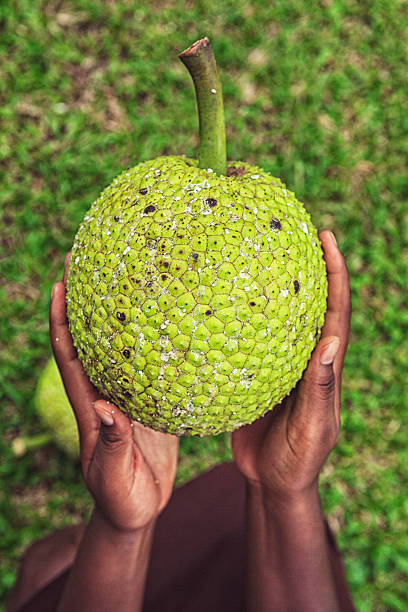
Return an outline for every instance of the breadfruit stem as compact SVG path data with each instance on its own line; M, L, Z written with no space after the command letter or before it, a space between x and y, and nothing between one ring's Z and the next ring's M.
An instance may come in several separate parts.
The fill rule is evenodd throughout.
M199 167L205 169L211 168L216 174L226 175L226 146L224 112L221 83L219 77L215 59L209 39L205 37L192 45L178 56L190 73L194 84L196 95L199 118L200 141L199 158Z
M15 456L20 456L24 455L27 451L36 449L42 447L46 445L52 441L52 436L49 432L45 432L29 437L23 436L15 438L12 442L12 449Z

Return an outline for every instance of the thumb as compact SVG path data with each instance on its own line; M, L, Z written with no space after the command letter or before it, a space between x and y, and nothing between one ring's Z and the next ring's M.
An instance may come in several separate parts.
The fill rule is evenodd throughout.
M326 336L318 344L311 358L300 385L299 390L299 397L302 410L306 412L305 416L309 419L327 419L328 414L334 414L336 402L336 398L335 377L333 367L333 363L340 346L340 339L336 336Z
M118 409L110 402L103 400L98 400L93 403L94 410L101 422L98 439L95 450L94 458L93 462L97 462L98 467L102 469L105 474L109 474L110 479L114 482L126 473L128 469L133 471L134 461L133 436L131 425L127 416Z

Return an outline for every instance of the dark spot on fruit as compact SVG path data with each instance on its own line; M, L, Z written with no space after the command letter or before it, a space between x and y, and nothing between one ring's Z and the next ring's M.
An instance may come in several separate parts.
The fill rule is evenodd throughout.
M299 292L300 286L298 281L296 280L294 280L294 290L296 295Z
M211 315L212 311L210 310L208 310L204 313L208 316Z
M168 278L166 274L162 274L161 277L161 278L163 281L167 279Z
M166 261L167 262L163 262L163 266L166 268L170 267L169 266L169 263Z
M253 301L251 301L250 304L250 306L254 306L257 304Z
M188 161L185 162L187 166L191 167L193 165Z
M139 191L140 194L142 195L146 195L148 193L148 189L146 188L141 188Z
M123 378L123 380L125 383L129 383L129 379L125 378Z
M250 374L249 373L248 378L253 378L254 374L252 374L254 373Z
M272 219L269 224L271 229L275 230L281 230L281 225L280 221L276 218L272 218Z
M124 393L125 397L129 399L132 398L132 394L128 391L125 391Z
M198 254L196 253L192 253L192 258L196 260L198 259Z
M123 356L127 359L130 357L130 350L126 349L122 351Z
M125 313L121 312L117 312L116 315L118 320L123 322L124 320L125 322L126 317Z
M90 324L90 317L86 317L85 322L86 326L88 326L89 328Z
M141 280L140 279L136 279L136 283L139 284L141 283Z
M177 237L181 239L185 236L182 234L177 234Z
M180 269L180 267L178 266L176 266L176 270L179 271Z
M123 287L124 290L127 290L128 289L128 285L126 284L124 284Z
M240 167L233 166L231 166L227 168L226 174L228 177L231 176L240 176L246 173L247 171L244 166L238 166Z
M208 198L207 197L206 202L210 207L215 207L217 204L217 200L213 198Z
M102 274L105 278L106 277L106 273L104 272L102 272Z
M119 221L120 217L117 215L115 215L114 218L115 221Z
M153 283L154 282L150 281L146 283L146 287L149 288L151 288L153 284Z
M153 205L148 205L144 210L144 214L148 214L154 212L156 209L157 208Z

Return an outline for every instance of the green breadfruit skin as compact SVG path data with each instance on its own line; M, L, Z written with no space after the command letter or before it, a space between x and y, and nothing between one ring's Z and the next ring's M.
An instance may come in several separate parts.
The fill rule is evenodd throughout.
M34 398L34 404L41 421L46 428L50 430L57 445L69 455L74 458L79 457L79 443L77 426L75 418L64 388L57 365L54 358L50 358L38 381Z
M178 156L167 156L144 162L123 172L103 192L91 207L79 229L74 242L67 283L67 313L74 342L85 370L96 387L129 416L154 429L180 435L204 435L230 431L252 422L282 400L300 379L318 339L324 321L327 291L326 268L316 230L303 206L280 180L261 169L243 162L229 162L228 177L197 168L197 161Z

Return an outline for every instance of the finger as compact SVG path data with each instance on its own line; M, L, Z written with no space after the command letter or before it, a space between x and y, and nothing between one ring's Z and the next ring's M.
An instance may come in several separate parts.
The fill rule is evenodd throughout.
M340 339L336 336L327 336L318 343L299 386L297 401L294 405L293 413L301 423L301 430L305 427L308 432L315 432L316 436L326 440L330 444L334 444L338 434L340 424L338 411L336 409L336 383L333 365L340 346Z
M72 251L69 251L66 256L65 260L64 269L63 281L65 286L66 286L68 274L68 272L71 256Z
M328 231L323 231L320 235L326 261L328 281L328 298L327 311L325 317L325 322L322 331L322 338L333 335L337 335L340 340L340 346L333 366L336 379L336 400L335 402L336 412L339 416L340 410L340 400L342 371L344 359L347 348L349 335L351 310L350 293L348 274L345 262L338 248L334 235Z
M110 489L123 486L123 481L127 479L130 486L135 467L135 460L141 455L136 452L136 448L133 443L133 438L131 422L126 415L109 402L104 400L98 400L93 405L95 413L100 421L99 435L92 460L91 467L99 477L109 480L108 485ZM99 485L105 484L100 480Z
M64 366L72 361L77 360L77 354L73 345L68 323L66 311L65 288L62 281L54 284L52 291L50 309L50 319L49 317L51 343L58 365Z
M98 399L100 395L87 377L77 356L69 329L68 321L66 313L65 290L63 282L56 282L53 288L50 310L50 333L52 349L59 369L66 392L72 406L78 425L82 450L83 445L96 444L98 432L98 423L94 412L91 407L92 402Z
M340 353L344 352L347 345L350 322L351 305L350 300L350 292L348 274L345 262L338 247L334 236L331 231L322 231L319 237L323 247L327 270L328 288L327 309L324 326L322 332L322 337L332 335L338 335L341 342L341 349Z

